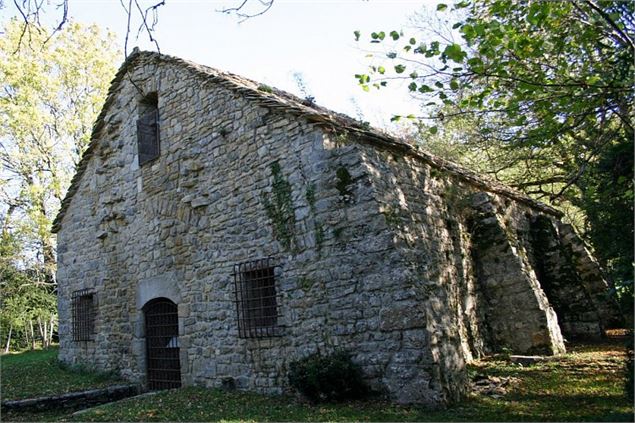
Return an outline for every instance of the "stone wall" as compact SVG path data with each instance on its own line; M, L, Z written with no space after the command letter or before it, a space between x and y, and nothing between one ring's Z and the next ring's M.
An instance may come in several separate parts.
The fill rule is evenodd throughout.
M571 225L559 221L553 223L557 234L561 260L566 262L576 276L577 285L582 287L584 294L584 300L577 308L578 314L573 316L571 334L573 336L581 335L583 336L592 335L596 337L602 337L604 329L622 327L623 323L619 307L615 298L610 292L602 271L590 250Z
M487 353L509 350L519 353L540 353L555 354L564 352L564 340L560 328L568 336L601 337L604 329L619 323L618 309L596 262L572 227L561 223L557 216L492 192L486 192L458 175L440 171L423 160L366 142L362 142L380 207L389 225L394 228L405 271L412 275L412 284L418 288L422 304L430 318L429 337L439 336L438 344L447 349L439 356L449 360L450 375L461 367L456 352L458 343L464 359L469 360ZM433 307L436 301L444 306ZM434 341L429 347L434 352Z
M485 299L484 309L489 328L491 350L496 351L507 349L515 352L557 354L565 351L564 343L556 315L539 281L532 263L525 239L530 230L529 210L516 204L487 194L483 193L472 196L472 213L469 218L473 245L471 253L477 269L476 273L480 289Z
M423 317L422 354L409 354L408 365L419 373L413 379L403 378L403 396L423 391L440 402L456 400L462 395L466 380L465 361L507 348L517 352L537 352L558 353L565 350L555 314L541 289L515 231L529 233L528 220L523 213L531 209L513 201L483 192L455 176L439 171L423 161L390 149L383 149L361 142L362 155L368 168L378 205L386 223L394 233L396 254L390 266L406 278L409 313L420 313ZM414 387L414 380L426 382L424 387Z
M436 404L437 398L402 393L397 385L419 380L411 356L431 355L425 348L424 315L411 310L415 300L409 293L408 278L391 266L395 255L393 233L374 202L373 191L360 152L354 144L325 149L322 130L299 119L264 108L227 89L211 83L193 71L150 60L134 68L118 87L112 107L107 111L97 147L84 172L77 191L64 216L58 236L58 264L61 359L67 362L89 362L99 369L116 370L131 380L145 382L145 345L142 307L152 298L166 297L178 304L182 383L218 386L230 376L239 388L281 393L286 387L288 362L318 350L350 349L373 387L405 401L422 400ZM278 262L277 277L283 336L264 339L238 338L232 270L235 263L270 256ZM161 132L161 155L157 160L139 168L136 157L136 122L140 100L150 92L158 91ZM95 338L91 341L71 341L70 295L74 290L93 288L97 306ZM289 182L288 210L292 225L279 225L267 214L266 201L277 201L275 178ZM430 377L417 383L428 384Z
M517 352L542 351L556 354L564 349L548 290L542 290L540 277L560 270L559 261L539 258L538 234L530 224L541 216L558 226L557 218L498 194L484 193L463 177L439 170L415 155L315 123L281 109L252 100L245 93L191 68L148 55L137 58L114 88L96 134L97 140L61 221L58 236L58 268L61 359L68 363L87 362L102 370L116 370L129 380L144 383L146 367L143 306L153 298L167 297L177 304L182 383L218 387L231 378L238 388L276 394L288 390L287 371L290 362L316 351L326 352L339 348L350 350L373 388L398 401L436 405L461 398L466 384L465 361L509 347ZM247 340L238 336L233 275L234 264L266 257L274 258L282 336ZM158 92L161 146L160 158L139 168L137 159L136 126L142 100L151 92ZM71 340L71 292L86 288L95 291L96 312L94 340L76 342ZM600 293L603 282L581 258L566 271L587 272L576 281ZM562 246L571 250L577 241L571 236Z

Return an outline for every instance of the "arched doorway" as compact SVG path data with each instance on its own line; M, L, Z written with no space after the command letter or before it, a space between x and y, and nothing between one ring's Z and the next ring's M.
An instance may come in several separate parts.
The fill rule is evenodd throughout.
M149 390L155 390L177 388L181 386L180 362L179 355L178 322L177 305L167 298L159 298L149 301L143 308L145 319L145 331L147 359L147 380Z

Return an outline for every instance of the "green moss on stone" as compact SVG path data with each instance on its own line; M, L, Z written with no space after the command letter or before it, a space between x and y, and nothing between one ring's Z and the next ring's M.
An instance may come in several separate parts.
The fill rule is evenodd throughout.
M345 132L338 132L332 139L336 146L340 147L348 143L349 139L348 138L348 134Z
M394 228L398 228L402 225L401 213L401 209L398 205L394 205L386 208L382 213L384 215L387 225Z
M441 172L438 169L434 168L430 168L430 170L429 174L431 178L436 178L442 176Z
M312 183L307 186L306 190L305 195L306 200L311 210L314 211L315 207L315 193L316 189L314 183L313 185Z
M310 290L314 284L314 281L307 277L303 276L299 278L299 285L302 290L306 292Z
M316 222L314 222L314 227L316 242L316 247L319 253L322 249L322 247L324 242L325 234L324 236L324 231L321 225Z
M258 90L264 92L269 93L273 93L273 88L265 84L261 84L258 86Z

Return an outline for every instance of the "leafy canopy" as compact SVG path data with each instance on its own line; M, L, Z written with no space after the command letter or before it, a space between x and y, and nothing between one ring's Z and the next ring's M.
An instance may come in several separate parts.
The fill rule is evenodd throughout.
M355 75L363 88L386 86L391 79L409 80L408 89L414 93L423 94L428 106L451 106L454 112L442 118L468 113L483 116L484 130L492 137L517 144L523 143L544 146L556 142L565 135L573 135L581 130L596 133L611 128L611 133L633 130L631 120L633 61L633 43L628 34L635 31L633 19L635 4L628 2L534 2L510 0L486 0L477 2L459 1L451 7L445 4L436 6L439 13L450 10L462 12L461 18L452 26L462 41L454 42L449 36L421 42L415 37L402 37L394 30L392 39L404 42L391 45L386 57L393 65L371 66L369 72ZM371 33L371 42L381 43L385 40L384 32ZM499 120L505 118L505 125L501 128Z
M50 40L46 31L33 29L29 34L30 42L18 48L26 24L16 19L6 22L0 42L0 153L2 167L0 191L4 205L0 210L4 215L2 228L20 236L22 250L30 251L27 255L44 264L54 265L54 248L50 233L50 225L74 173L75 167L88 143L94 121L103 103L110 82L115 72L115 49L112 35L105 34L96 26L86 26L71 22Z

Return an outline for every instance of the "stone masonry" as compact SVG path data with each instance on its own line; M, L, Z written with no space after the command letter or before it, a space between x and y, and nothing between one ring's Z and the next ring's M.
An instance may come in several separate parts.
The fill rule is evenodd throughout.
M288 94L230 74L157 53L134 52L120 68L53 229L58 235L58 258L60 359L69 363L88 363L100 370L114 370L133 382L146 383L146 343L143 307L154 298L167 298L178 306L178 345L182 384L219 387L229 379L237 388L267 393L288 392L287 370L289 363L316 351L349 350L372 387L398 402L438 405L460 399L466 388L466 361L508 348L516 353L558 354L565 350L563 336L600 336L615 317L599 267L570 226L563 224L557 211L355 121ZM281 337L239 338L233 276L234 264L266 257L273 258ZM159 100L160 156L140 167L137 155L137 126L144 100L152 92ZM72 340L72 294L82 288L93 293L94 335L87 341Z

